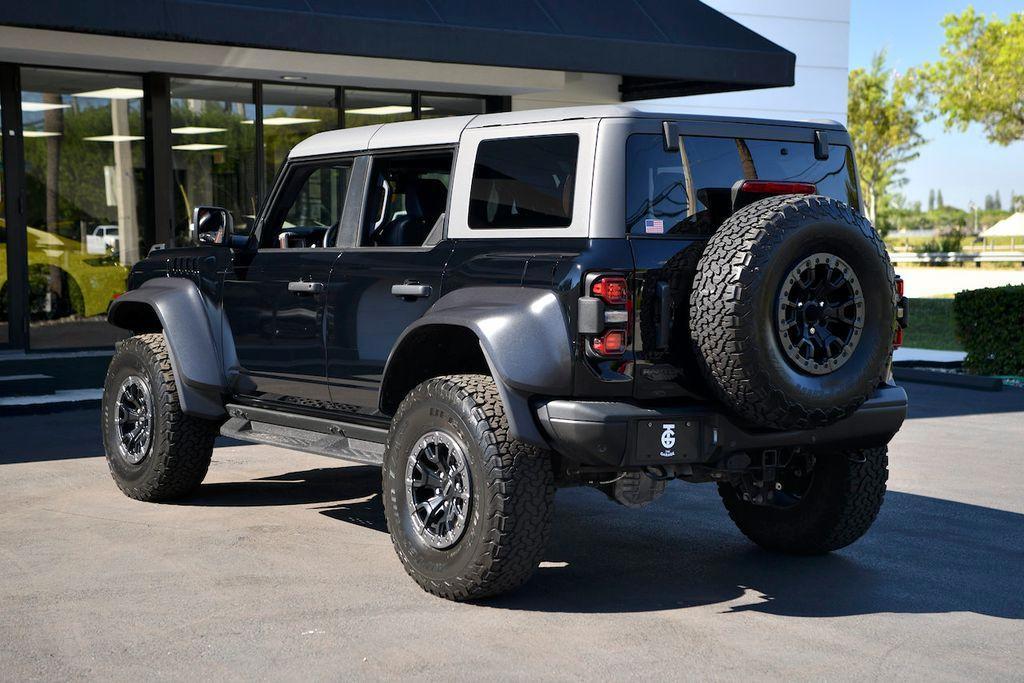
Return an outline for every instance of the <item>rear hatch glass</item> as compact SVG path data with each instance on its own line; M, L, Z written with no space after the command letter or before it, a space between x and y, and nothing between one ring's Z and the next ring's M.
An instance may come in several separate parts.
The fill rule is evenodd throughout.
M680 151L665 151L662 135L634 134L627 139L627 162L626 215L627 233L634 235L708 236L732 213L732 186L739 180L795 181L813 183L817 186L817 192L859 208L859 198L852 153L847 146L831 145L829 157L823 160L815 159L813 143L753 139L695 136L683 137Z

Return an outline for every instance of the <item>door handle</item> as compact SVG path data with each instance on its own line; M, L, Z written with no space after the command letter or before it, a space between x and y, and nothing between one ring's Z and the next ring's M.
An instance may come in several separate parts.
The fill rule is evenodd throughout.
M315 282L297 281L297 282L288 282L288 291L299 294L319 294L323 292L325 288L324 282Z
M430 296L432 292L431 286L427 285L410 283L392 285L391 292L394 296L407 300L412 300L418 298L425 298Z

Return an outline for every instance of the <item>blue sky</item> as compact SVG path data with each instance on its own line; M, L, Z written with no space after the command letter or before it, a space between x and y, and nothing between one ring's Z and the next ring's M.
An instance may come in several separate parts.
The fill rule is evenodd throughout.
M965 133L945 131L940 120L925 125L922 132L929 143L921 149L920 157L907 166L906 175L908 182L901 191L912 201L919 200L926 206L929 188L941 188L945 204L965 208L971 199L982 206L985 195L999 190L1006 209L1011 190L1024 195L1024 143L1018 142L1006 147L988 143L980 127L974 125ZM979 13L998 15L1005 20L1011 12L1024 10L1022 1L992 0L969 1L925 0L852 0L850 47L850 68L868 66L874 52L886 47L889 65L899 70L937 59L939 46L945 41L940 22L945 15L962 11L971 3Z

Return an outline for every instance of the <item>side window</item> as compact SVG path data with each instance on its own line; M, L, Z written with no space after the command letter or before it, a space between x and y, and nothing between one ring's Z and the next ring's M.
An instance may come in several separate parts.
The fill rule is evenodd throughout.
M631 234L663 234L677 232L681 222L685 220L689 205L686 182L679 152L665 151L662 137L656 135L634 134L627 139L626 170L627 183L626 194L626 210L627 231Z
M292 167L270 212L262 233L261 246L265 248L322 248L335 246L352 167L346 162L330 162L318 164L303 164Z
M551 228L566 227L571 224L579 142L577 135L552 135L546 136L485 140L479 144L471 182L468 224L471 229L508 228Z
M412 155L376 157L373 161L362 235L360 245L370 247L400 247L421 246L443 223L449 192L453 153L447 151L439 153L425 153Z

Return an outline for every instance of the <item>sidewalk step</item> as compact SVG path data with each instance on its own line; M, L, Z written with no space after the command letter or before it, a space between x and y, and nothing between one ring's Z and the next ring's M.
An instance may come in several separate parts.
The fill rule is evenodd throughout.
M102 387L107 369L112 357L112 350L30 353L0 352L0 379L29 375L43 375L53 378L56 383L53 389L42 393L50 393L54 390L94 389ZM9 395L0 388L0 396Z
M42 374L21 374L15 375L0 376L0 397L21 396L37 396L53 394L58 386L54 377Z

